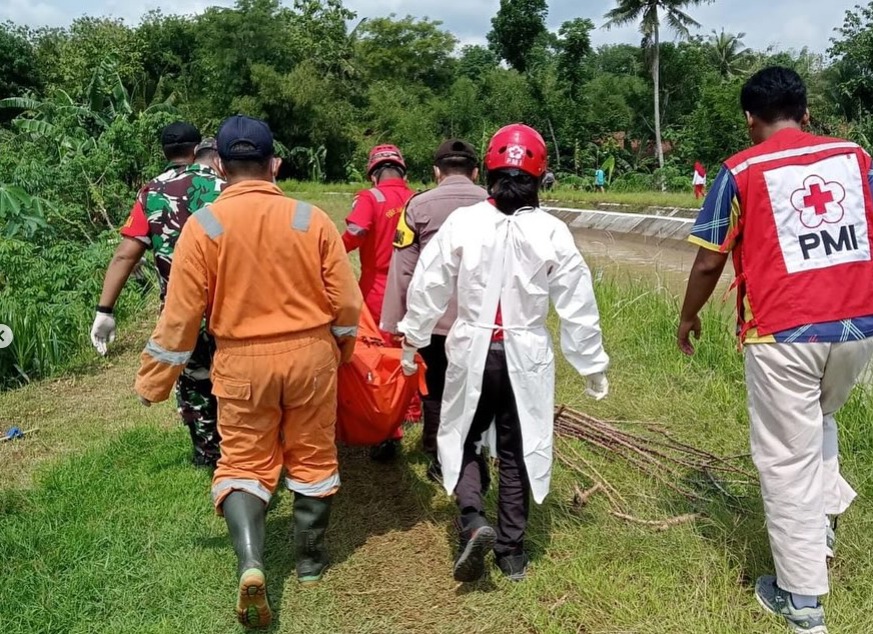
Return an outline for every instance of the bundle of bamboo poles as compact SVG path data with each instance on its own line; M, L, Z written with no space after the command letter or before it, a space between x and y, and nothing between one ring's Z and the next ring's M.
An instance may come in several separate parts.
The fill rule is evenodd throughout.
M588 447L608 458L621 460L647 478L692 501L705 502L706 497L688 483L697 475L705 477L710 485L728 498L733 497L720 481L728 476L743 484L751 484L756 477L737 463L744 456L722 457L681 442L673 438L668 431L655 425L634 425L637 431L632 433L622 428L621 423L602 421L564 406L558 406L555 415L555 434L581 441ZM565 442L558 445L555 453L558 461L568 469L590 482L591 486L585 491L576 486L574 503L583 507L593 495L600 493L608 499L611 514L624 520L641 524L660 530L697 519L700 514L693 513L665 519L649 520L636 517L630 511L630 506L618 487L609 481L575 445Z

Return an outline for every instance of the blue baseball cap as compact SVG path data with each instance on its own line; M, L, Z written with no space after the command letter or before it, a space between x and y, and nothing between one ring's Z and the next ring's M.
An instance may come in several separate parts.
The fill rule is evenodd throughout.
M223 159L254 160L261 160L273 156L273 135L267 123L261 120L241 115L237 115L228 118L222 123L218 131L216 139L219 156Z

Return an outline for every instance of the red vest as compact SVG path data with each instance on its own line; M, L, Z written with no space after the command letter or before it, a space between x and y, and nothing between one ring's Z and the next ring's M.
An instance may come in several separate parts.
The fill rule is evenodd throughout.
M732 157L725 164L736 180L741 212L732 236L734 262L739 290L739 320L742 340L750 328L757 328L758 335L765 336L800 326L873 315L873 235L873 207L868 179L871 163L870 156L856 144L844 140L819 137L789 128L779 132L766 141ZM751 309L751 316L745 314L744 299Z

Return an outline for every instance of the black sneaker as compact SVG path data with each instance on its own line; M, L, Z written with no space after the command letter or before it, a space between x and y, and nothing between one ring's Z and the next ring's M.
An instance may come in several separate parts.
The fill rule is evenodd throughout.
M529 559L527 553L523 552L519 554L497 556L497 565L506 577L513 581L521 581L525 579L527 567L529 563Z
M370 452L370 456L371 460L381 463L388 463L393 461L396 459L399 449L399 441L395 440L389 440L373 447Z
M496 531L482 518L470 524L469 528L461 531L459 543L459 553L454 565L453 576L456 581L463 582L473 582L479 580L485 573L485 557L489 551L493 549L496 539Z

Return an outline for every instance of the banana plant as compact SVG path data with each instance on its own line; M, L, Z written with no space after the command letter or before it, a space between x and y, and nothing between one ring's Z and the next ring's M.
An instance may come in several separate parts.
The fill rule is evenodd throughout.
M47 214L55 209L53 205L47 201L35 196L30 196L23 188L12 186L0 185L0 234L7 238L31 238L42 229L48 226L45 218Z

